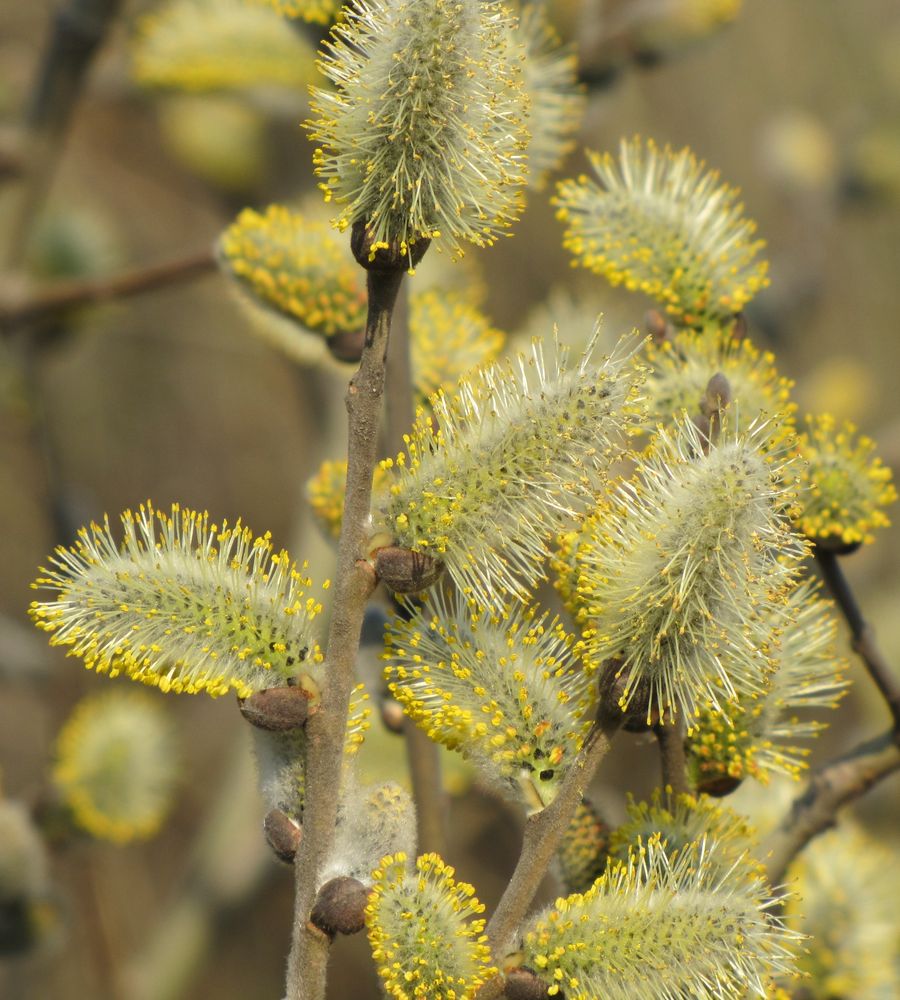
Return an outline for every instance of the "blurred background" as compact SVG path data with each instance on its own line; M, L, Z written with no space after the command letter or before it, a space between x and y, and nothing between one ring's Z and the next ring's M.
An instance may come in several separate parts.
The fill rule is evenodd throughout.
M95 279L172 262L179 278L151 292L66 310L3 334L0 350L0 788L49 822L49 894L36 948L0 959L0 995L6 998L161 1000L168 998L280 998L293 899L291 872L273 859L263 843L249 736L232 700L149 695L172 721L181 760L175 805L157 837L121 846L53 830L50 781L55 736L80 697L129 682L97 678L54 649L28 623L29 585L49 552L79 525L151 499L163 508L173 500L271 533L320 579L331 574L331 550L305 510L304 484L322 460L343 455L343 391L350 369L298 366L257 337L209 260L210 247L239 210L312 191L311 145L301 129L318 29L296 27L297 55L286 48L287 72L211 88L188 73L183 87L140 87L134 69L142 16L164 5L125 1L112 18L65 128L49 113L29 132L41 100L36 84L62 2L0 0L0 303L20 302L60 281ZM590 97L577 148L558 175L573 176L586 168L581 149L613 150L621 137L638 134L693 151L737 187L768 246L772 284L749 309L750 336L775 352L801 408L852 419L874 438L887 465L900 466L900 335L900 7L892 0L751 0L722 28L689 43L661 41L635 61L598 37L598 5L561 0L548 6L561 34L579 41ZM617 330L641 325L649 302L609 292L601 279L572 271L549 198L553 187L533 195L514 236L473 257L487 288L486 310L495 326L513 336L555 288L597 299ZM453 787L451 860L489 906L497 900L516 858L519 818L453 770ZM844 563L889 660L900 665L900 529L890 528ZM626 790L642 795L657 782L653 742L625 733L598 779L598 796L620 816ZM813 761L883 729L888 715L864 681L843 704L832 727L813 749ZM378 996L364 939L337 942L331 996ZM876 832L896 826L900 788L895 777L866 797L857 813ZM397 738L375 732L369 767L388 770L403 761ZM214 33L217 0L209 0L210 31Z

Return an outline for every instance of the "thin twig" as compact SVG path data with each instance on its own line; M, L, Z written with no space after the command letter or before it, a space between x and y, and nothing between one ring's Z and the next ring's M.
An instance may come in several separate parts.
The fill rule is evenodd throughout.
M42 58L35 77L26 117L30 140L26 145L26 176L12 222L8 228L6 246L0 248L0 266L11 269L20 266L24 258L32 225L43 204L54 174L65 135L81 94L88 71L122 5L122 0L69 0L68 4L56 11Z
M783 881L789 864L815 836L834 825L836 814L840 808L858 798L884 777L900 769L900 751L895 732L890 731L872 740L867 741L824 766L811 776L807 789L794 802L782 823L764 840L763 849L770 884L779 886Z
M673 723L663 722L655 727L655 734L659 744L662 781L662 786L668 796L673 799L690 792L687 775L684 745L685 737L685 726L683 714L679 714Z
M404 735L408 765L416 809L419 852L446 854L445 819L446 805L442 781L439 747L407 716L404 720ZM393 318L386 377L386 423L387 453L393 457L404 448L403 436L411 430L414 414L414 392L408 320L408 286L404 286L399 295Z
M500 961L512 950L515 934L529 907L596 769L608 751L616 726L596 728L561 783L556 798L544 809L529 816L526 822L521 852L515 870L487 927L487 933L495 960ZM496 977L485 984L477 995L478 1000L492 1000L503 993L503 978Z
M876 643L873 629L865 620L842 568L837 554L817 546L815 550L815 556L828 589L838 604L846 620L851 632L854 650L862 659L872 679L884 698L892 715L895 731L900 733L900 683Z
M358 371L351 380L346 399L349 418L348 439L348 466L341 534L339 540L334 594L326 655L327 671L320 709L307 724L308 747L302 842L295 863L296 886L292 947L288 961L287 1000L320 1000L324 997L328 939L308 924L320 871L333 836L336 821L346 725L365 605L375 583L371 568L364 561L373 472L377 456L377 444L391 316L404 271L368 271L369 306L365 345Z
M7 303L0 302L0 329L5 335L21 327L37 324L56 314L79 306L100 304L116 299L132 297L170 285L191 280L215 270L215 259L211 250L207 249L161 263L134 269L112 277L61 282L22 301Z

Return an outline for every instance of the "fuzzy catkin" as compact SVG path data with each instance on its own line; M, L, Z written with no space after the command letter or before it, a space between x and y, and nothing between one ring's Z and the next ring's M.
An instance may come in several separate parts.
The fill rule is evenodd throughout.
M448 597L438 588L411 616L394 621L386 631L385 674L391 692L407 713L434 740L472 760L492 783L533 810L542 808L554 799L559 784L581 747L592 722L597 688L578 660L578 644L550 614L519 605L488 610L474 605L455 593Z
M441 561L462 591L487 608L506 593L527 600L528 587L544 577L550 537L594 499L614 460L624 451L624 435L632 424L639 396L640 374L630 365L627 347L598 363L592 359L593 343L576 364L569 367L566 349L555 343L549 358L536 340L530 356L520 355L514 365L496 363L461 380L455 394L436 393L431 399L431 412L420 411L404 452L381 467L394 470L394 482L376 497L377 522L393 535L397 544Z
M645 1000L714 1000L765 995L770 975L792 971L797 936L786 930L769 912L778 900L745 859L721 865L717 843L704 839L671 861L658 837L629 853L628 860L614 865L586 892L561 899L527 926L523 942L524 962L547 983L549 996L563 992L567 1000L631 1000L638 996Z
M316 670L321 660L312 625L322 606L308 591L310 584L285 551L275 552L269 535L256 537L241 523L216 525L209 516L173 505L169 515L148 503L121 515L124 536L120 546L113 538L108 519L81 529L72 548L59 547L33 587L57 591L56 599L32 602L30 613L37 626L51 633L50 644L69 646L71 655L82 657L87 668L114 676L120 673L166 691L220 695L232 690L244 698L256 690L281 684L305 670Z
M611 284L642 292L661 302L678 323L687 326L701 325L705 319L727 317L741 310L766 283L767 262L756 259L764 243L754 238L755 225L743 216L736 191L719 183L718 173L706 171L687 148L676 152L636 139L622 142L617 163L611 154L588 153L596 179L585 176L560 183L555 201L560 219L568 226L563 241L580 265L604 276Z
M590 656L611 661L625 685L619 704L626 709L639 691L647 717L684 712L692 716L703 703L727 713L727 699L763 691L771 661L754 625L781 603L806 547L791 530L787 510L791 465L764 450L771 437L764 422L752 425L744 434L724 427L718 443L711 447L691 421L682 418L671 431L661 430L633 479L626 482L592 514L574 546L574 592L570 601L583 624ZM564 588L572 595L572 577L563 577Z
M397 1000L472 1000L480 986L497 970L490 965L491 957L484 936L483 906L474 895L474 887L454 878L456 871L435 854L420 855L412 872L404 853L385 857L373 873L374 889L366 910L366 921L373 956L386 993Z
M357 0L333 29L319 65L335 89L314 89L309 136L320 144L313 157L327 200L334 200L340 211L335 223L341 228L364 221L376 248L395 244L403 254L417 241L439 239L455 254L462 253L462 244L490 245L519 215L525 172L527 98L523 90L520 51L513 38L513 16L499 3L468 0Z

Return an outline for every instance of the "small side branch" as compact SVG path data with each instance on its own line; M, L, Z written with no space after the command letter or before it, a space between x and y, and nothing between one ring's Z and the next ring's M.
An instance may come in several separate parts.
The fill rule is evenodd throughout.
M0 266L11 269L20 266L25 256L27 242L33 223L41 208L53 177L62 146L62 141L79 100L92 62L122 6L122 0L70 0L55 13L41 62L35 77L26 117L28 131L23 162L24 181L19 201L5 236L4 245L0 250Z
M334 596L327 648L327 674L319 711L307 723L308 752L302 840L295 862L296 887L292 946L287 971L287 1000L322 1000L325 994L325 973L329 939L309 923L321 868L334 835L344 750L345 730L365 607L375 583L374 571L362 559L365 554L373 472L377 455L377 445L391 318L404 271L368 271L369 308L365 344L359 368L350 383L346 399L349 418L348 443L348 466L342 526L338 549Z
M795 800L782 823L763 843L763 854L767 859L766 865L770 885L782 884L789 864L815 836L834 825L836 814L841 807L855 800L883 778L900 769L900 751L895 732L890 731L877 738L863 743L846 754L829 763L813 774L804 793Z
M136 269L108 278L62 282L32 296L9 302L0 301L0 331L7 335L21 328L37 324L59 313L76 307L101 304L112 300L131 297L197 278L213 271L216 267L213 252L207 249L163 263Z
M892 715L895 732L900 732L900 683L878 647L873 630L865 620L842 568L837 554L817 546L815 550L815 556L828 589L838 604L851 631L854 651L861 657L872 679L881 693Z
M527 911L580 802L598 766L608 752L615 729L598 727L563 780L555 800L544 809L527 818L520 856L510 882L486 928L495 961L501 961L513 948L515 934ZM503 977L497 977L484 985L477 995L479 1000L493 1000L503 993Z

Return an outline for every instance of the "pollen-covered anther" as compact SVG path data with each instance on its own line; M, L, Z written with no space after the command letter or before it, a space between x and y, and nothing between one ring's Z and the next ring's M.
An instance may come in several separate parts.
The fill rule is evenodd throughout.
M266 814L263 825L265 837L267 842L279 860L289 864L293 862L302 837L302 826L294 820L289 817L281 810L276 808L271 810Z
M267 689L253 694L248 698L239 700L239 708L244 718L253 725L266 731L283 731L298 728L304 725L312 711L310 707L312 692L296 686L286 686Z
M398 546L384 546L374 552L374 571L390 590L396 593L415 593L426 589L433 585L440 577L444 568L442 563L426 554Z
M320 889L310 916L310 923L332 938L338 933L347 935L357 933L365 927L365 911L369 897L370 889L356 878L341 876L329 881Z

